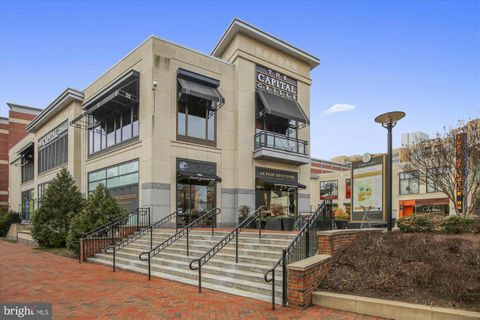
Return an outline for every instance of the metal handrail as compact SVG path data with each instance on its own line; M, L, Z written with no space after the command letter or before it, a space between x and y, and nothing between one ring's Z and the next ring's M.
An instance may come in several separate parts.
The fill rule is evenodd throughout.
M79 245L84 247L79 250L84 249L86 239L87 240L95 240L94 245L93 251L97 252L104 249L106 246L110 245L115 244L117 232L119 237L120 235L119 229L122 224L126 224L134 218L136 218L136 225L132 225L132 227L141 228L140 219L149 221L142 221L142 225L143 227L143 222L150 224L150 208L139 207L135 210L130 212L127 216L118 218L107 223L87 233L79 239ZM83 256L82 254L79 254L79 262L82 262ZM147 215L148 213L148 217L144 217Z
M268 131L263 130L256 133L254 137L255 143L255 149L262 147L270 148L268 141L268 137L273 137L273 145L271 148L299 154L306 154L306 146L308 145L308 141L296 138L293 138L286 135ZM295 148L293 148L284 144L277 146L277 139L279 139L278 142L286 141L295 143ZM303 151L300 150L302 145Z
M189 230L202 221L211 216L215 217L222 212L220 208L213 208L186 226L179 230L173 235L149 251L143 252L139 255L139 260L144 261L148 261L148 277L151 281L151 258L152 258L163 250L177 241L177 240L186 235L187 240L186 245L187 257L189 254ZM215 221L212 221L212 236L214 235ZM143 256L147 255L147 257Z
M302 227L296 236L287 248L282 250L282 257L274 264L272 268L267 271L264 275L264 280L268 283L272 282L272 309L275 310L275 269L282 263L282 305L286 307L287 301L287 292L286 287L287 283L286 262L288 257L292 252L295 247L305 238L307 240L306 244L306 255L308 258L309 246L309 231L318 218L326 207L327 205L327 201L324 201L317 209L315 212ZM271 278L268 278L268 276L271 272Z
M175 217L177 216L178 210L161 219L152 224L150 224L137 232L129 236L120 242L109 246L104 249L105 254L113 254L113 260L112 267L114 272L116 271L115 260L116 262L115 256L117 250L122 248L126 246L136 240L140 238L149 232L150 232L150 247L152 250L153 240L153 229L169 222Z
M228 234L216 244L202 256L199 258L195 259L190 262L189 266L191 270L198 270L198 281L199 291L201 294L201 269L203 265L207 263L210 259L224 247L234 238L236 239L236 263L238 263L238 237L240 232L244 229L252 222L261 214L261 210L265 209L265 206L260 206L256 211L249 216L232 231ZM194 267L193 264L197 261L198 266ZM259 232L259 238L261 235ZM260 229L261 231L261 224Z

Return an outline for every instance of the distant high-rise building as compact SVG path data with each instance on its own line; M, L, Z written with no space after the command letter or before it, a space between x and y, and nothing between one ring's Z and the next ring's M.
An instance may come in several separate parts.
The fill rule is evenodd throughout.
M427 140L429 140L429 136L426 133L422 132L412 132L408 133L403 133L401 136L402 147L409 147Z

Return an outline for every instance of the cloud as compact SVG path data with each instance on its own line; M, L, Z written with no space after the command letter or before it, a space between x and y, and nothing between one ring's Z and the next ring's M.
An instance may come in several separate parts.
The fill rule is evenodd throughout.
M330 114L343 112L352 111L356 108L355 105L347 104L336 104L331 107L323 112L323 114Z

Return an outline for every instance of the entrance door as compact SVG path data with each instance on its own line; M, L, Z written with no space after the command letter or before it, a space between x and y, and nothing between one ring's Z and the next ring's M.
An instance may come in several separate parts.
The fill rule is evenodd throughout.
M178 181L177 186L177 210L180 210L184 213L186 221L181 224L187 224L215 207L216 200L215 183L214 181L190 181L183 179Z

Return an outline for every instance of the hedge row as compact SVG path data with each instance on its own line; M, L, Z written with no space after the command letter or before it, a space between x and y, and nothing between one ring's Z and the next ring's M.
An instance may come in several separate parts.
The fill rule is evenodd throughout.
M474 233L480 233L480 217L467 218L456 216L439 217L425 214L415 214L411 216L398 219L397 225L401 231L413 233L414 232L440 232L452 234L465 233L473 232Z

